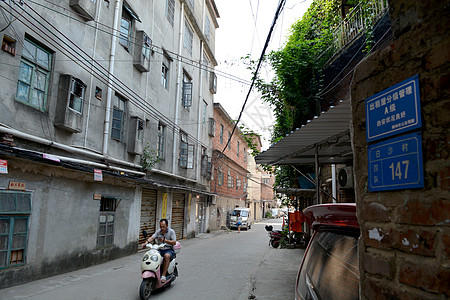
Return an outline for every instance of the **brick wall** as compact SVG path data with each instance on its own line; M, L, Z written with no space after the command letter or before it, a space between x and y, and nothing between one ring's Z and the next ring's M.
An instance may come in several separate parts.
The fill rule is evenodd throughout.
M450 119L450 61L450 1L429 0L425 1L411 0L391 0L389 4L393 35L393 41L386 47L370 55L357 66L354 73L351 89L353 120L353 138L357 207L357 211L362 233L359 245L359 250L361 277L361 299L447 299L450 295L450 196L449 185L450 163L449 155ZM419 83L421 100L423 157L425 187L421 189L378 192L368 192L367 147L365 133L364 99L416 74L419 74Z
M231 119L221 105L217 103L214 104L215 134L213 141L213 155L212 162L214 166L214 178L211 182L211 192L217 193L219 196L236 200L239 204L239 206L245 206L246 193L244 190L244 182L248 184L247 173L247 161L249 157L245 157L248 147L239 129L236 129L232 137L230 145L230 149L227 147L220 159L219 155L226 145L228 140L228 133L232 133L234 124ZM219 185L218 178L220 167L224 175L223 178L223 185ZM233 187L228 187L228 173L229 171L233 182ZM223 125L223 142L221 143L220 139L221 125ZM239 178L241 182L241 186L239 188L235 179ZM239 145L239 152L238 149L238 143Z

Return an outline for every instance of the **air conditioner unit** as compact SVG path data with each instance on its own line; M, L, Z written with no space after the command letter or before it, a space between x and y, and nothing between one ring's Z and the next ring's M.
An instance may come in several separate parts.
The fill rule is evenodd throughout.
M353 188L353 175L352 166L346 166L348 167L340 168L338 171L338 183L340 188L344 189Z
M150 60L152 40L148 36L144 31L137 31L136 36L136 43L133 60L133 64L139 71L144 72L148 72L150 67Z
M139 155L143 153L144 146L143 145L144 124L143 120L137 117L131 117L128 139L127 147L127 151L130 153Z
M82 112L86 86L82 81L68 74L62 74L59 79L58 96L56 106L56 111L54 124L55 126L66 130L73 133L78 133L82 131Z
M214 137L215 135L215 119L213 118L209 118L209 136L210 136Z

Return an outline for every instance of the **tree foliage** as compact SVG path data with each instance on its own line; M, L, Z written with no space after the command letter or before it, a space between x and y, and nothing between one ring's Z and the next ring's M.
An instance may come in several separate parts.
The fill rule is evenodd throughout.
M265 62L270 64L276 75L269 83L258 77L255 86L262 94L262 99L273 108L276 120L272 134L271 142L276 143L292 131L304 124L320 113L321 109L319 94L322 87L322 68L331 55L332 31L339 21L339 0L315 0L302 18L293 24L287 42L282 49L269 53L265 58ZM298 187L297 172L288 165L276 168L276 176L275 187ZM256 63L246 56L251 69L255 69Z

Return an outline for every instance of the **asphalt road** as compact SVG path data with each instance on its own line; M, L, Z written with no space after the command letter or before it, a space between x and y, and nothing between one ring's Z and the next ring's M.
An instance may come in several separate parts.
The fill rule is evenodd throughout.
M181 252L177 255L179 276L175 282L169 287L152 294L151 299L232 299L241 300L250 299L265 300L294 299L294 289L297 272L304 250L300 249L274 249L268 245L269 238L263 226L270 223L276 229L281 229L281 219L277 220L267 220L254 225L249 231L223 231L202 235L196 238L180 241L182 247ZM6 289L0 290L0 299L23 299L42 300L65 299L71 300L84 299L124 299L139 300L138 294L140 283L140 262L144 252L139 253L96 266Z

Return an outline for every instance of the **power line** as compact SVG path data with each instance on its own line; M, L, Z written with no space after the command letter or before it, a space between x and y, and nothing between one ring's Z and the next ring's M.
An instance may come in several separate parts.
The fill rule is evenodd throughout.
M238 118L236 122L230 137L229 138L226 145L222 151L222 153L224 152L230 142L231 139L241 118L252 89L255 83L257 75L258 72L262 63L265 53L266 50L270 41L271 35L274 29L276 22L277 19L285 3L285 0L280 0L279 4L277 9L270 29L264 46L260 57L253 77L251 86L250 87L243 105Z

